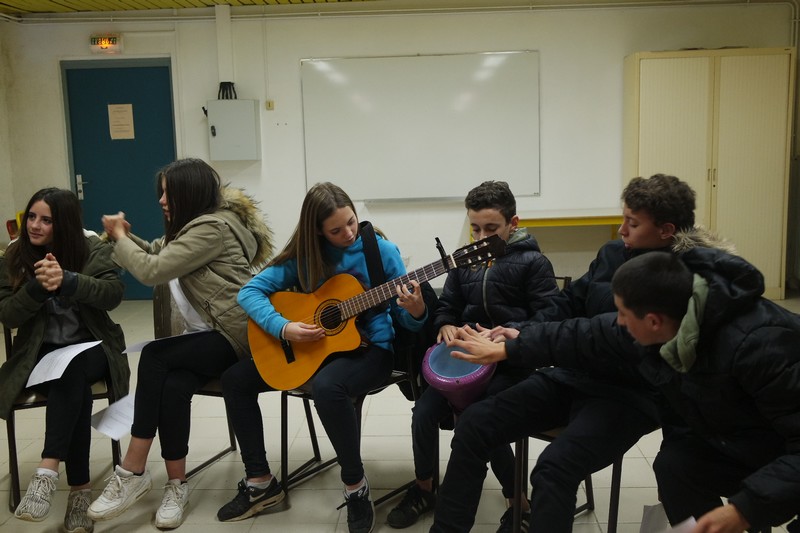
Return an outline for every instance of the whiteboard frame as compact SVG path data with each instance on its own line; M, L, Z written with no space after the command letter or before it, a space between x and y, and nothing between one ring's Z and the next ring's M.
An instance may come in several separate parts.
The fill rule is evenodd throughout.
M374 202L463 200L467 191L485 180L506 180L517 198L540 196L541 174L539 52L534 49L464 53L308 58L300 59L304 154L306 189L321 181L331 181L346 190L353 200ZM401 123L399 131L384 127L388 123ZM430 193L420 194L431 182L434 188ZM396 184L411 185L403 189L389 190ZM502 145L493 141L500 135L505 136ZM386 73L390 70L400 73L397 77ZM454 146L461 146L461 153L456 155ZM401 160L400 153L414 154ZM416 163L420 166L405 167L407 163ZM399 174L400 167L407 169L405 174ZM493 75L478 76L488 70ZM439 104L449 97L447 106ZM371 159L363 154L378 154Z

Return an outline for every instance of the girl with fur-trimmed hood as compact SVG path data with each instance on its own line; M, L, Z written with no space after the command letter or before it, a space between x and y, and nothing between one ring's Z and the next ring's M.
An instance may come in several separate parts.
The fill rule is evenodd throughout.
M140 358L130 445L125 456L100 497L91 504L88 514L94 521L117 517L151 488L151 478L145 467L149 450L157 431L168 476L161 505L156 512L155 525L159 528L176 528L182 523L189 494L185 467L188 445L192 394L211 379L217 378L236 361L250 356L247 338L247 316L236 300L239 289L252 278L252 273L272 254L272 236L253 200L238 190L221 186L218 174L206 162L196 159L183 159L167 165L157 175L157 189L165 223L165 235L150 244L131 234L123 213L102 218L108 237L116 241L113 259L145 285L168 284L171 295L185 322L187 335L156 340L143 347Z

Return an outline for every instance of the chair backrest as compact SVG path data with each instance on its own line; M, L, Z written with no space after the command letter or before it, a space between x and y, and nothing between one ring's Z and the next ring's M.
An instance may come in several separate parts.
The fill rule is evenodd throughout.
M153 306L154 338L161 338L180 334L185 330L185 326L183 318L177 306L173 305L172 298L168 284L159 284L154 287L153 292Z
M570 286L572 280L572 276L555 276L556 282L561 292Z

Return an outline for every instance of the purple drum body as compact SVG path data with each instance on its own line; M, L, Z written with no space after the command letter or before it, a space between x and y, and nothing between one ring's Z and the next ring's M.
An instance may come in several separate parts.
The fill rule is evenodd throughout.
M486 365L481 365L454 358L450 354L454 349L442 342L432 346L426 351L422 364L422 375L429 385L437 390L446 398L457 413L461 412L474 401L483 395L495 370L496 364Z

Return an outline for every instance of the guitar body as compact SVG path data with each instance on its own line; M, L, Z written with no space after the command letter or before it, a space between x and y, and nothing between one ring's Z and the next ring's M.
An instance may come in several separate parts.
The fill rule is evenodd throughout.
M255 364L262 378L268 385L278 390L288 390L296 388L309 380L331 353L355 350L361 343L361 337L355 325L355 319L339 321L334 306L365 291L357 279L348 274L338 274L328 280L314 292L309 294L294 292L276 292L269 297L272 304L279 313L290 321L314 324L326 330L326 335L322 340L311 342L289 342L291 355L287 358L283 342L262 330L252 319L248 320L248 339Z

